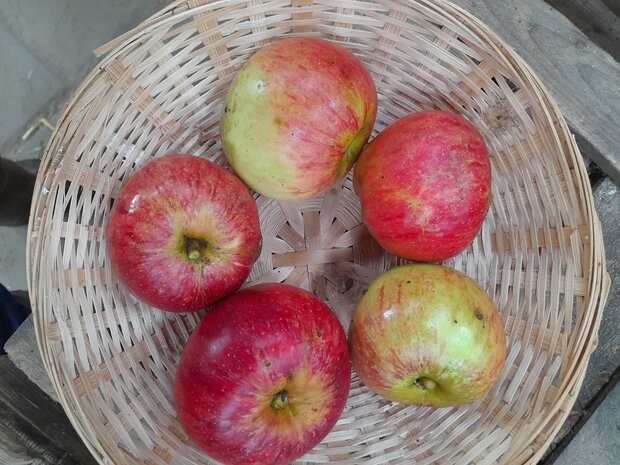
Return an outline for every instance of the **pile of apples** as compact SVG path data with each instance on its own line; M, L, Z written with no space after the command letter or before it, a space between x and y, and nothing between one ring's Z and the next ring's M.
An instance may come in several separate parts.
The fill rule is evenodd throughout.
M410 114L394 122L368 143L377 115L377 92L370 74L361 60L339 45L317 38L297 37L277 41L255 52L238 72L224 100L220 124L224 152L235 173L200 157L173 153L154 159L130 176L111 209L106 229L107 256L122 284L140 300L161 310L177 312L208 310L185 346L176 374L174 397L178 419L192 441L212 457L226 464L287 464L309 451L331 430L345 408L350 384L351 366L367 386L390 401L438 407L459 405L483 397L497 381L506 358L503 326L492 300L474 280L439 263L463 251L478 234L491 201L491 171L488 151L477 128L458 114L435 110ZM325 303L304 289L277 283L256 285L240 290L261 250L261 233L257 207L250 189L275 199L294 200L319 196L354 167L354 188L361 202L363 221L376 241L392 254L416 263L393 268L376 279L356 305L348 336Z

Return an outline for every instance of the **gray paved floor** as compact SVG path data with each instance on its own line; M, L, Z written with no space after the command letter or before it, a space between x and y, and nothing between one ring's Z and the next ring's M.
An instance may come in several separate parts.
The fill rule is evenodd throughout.
M0 86L2 93L2 111L0 115L0 150L6 152L7 144L17 143L17 138L36 116L47 111L49 104L76 85L96 62L92 50L131 28L170 2L166 0L1 0L0 5Z
M599 343L597 348L590 358L588 369L585 380L577 400L577 408L584 409L594 396L609 379L616 368L620 366L620 189L608 179L595 188L594 197L596 209L601 221L606 250L607 270L612 280L612 284L599 330ZM620 465L620 455L617 463Z
M25 143L20 138L34 121L43 116L53 120L61 104L74 86L78 84L97 61L92 50L136 25L171 2L164 0L0 0L0 99L2 103L0 114L0 155L13 159L38 158L50 134L50 130L41 125ZM25 246L25 227L9 228L0 226L0 282L11 290L26 289Z
M554 465L620 465L620 384L617 384L614 389L605 399L589 420L556 461Z

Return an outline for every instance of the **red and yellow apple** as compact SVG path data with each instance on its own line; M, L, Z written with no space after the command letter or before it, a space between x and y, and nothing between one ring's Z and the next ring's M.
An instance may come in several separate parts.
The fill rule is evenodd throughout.
M150 161L130 177L115 200L107 221L105 238L107 258L119 279L130 292L142 301L159 309L170 311L193 311L201 309L235 291L244 283L260 251L261 235L257 206L247 186L233 173L205 159L185 154L168 154Z
M369 388L387 399L401 403L440 407L460 405L482 397L490 390L499 378L505 359L505 337L502 322L493 302L488 295L474 280L455 270L437 264L410 264L391 269L372 282L354 312L349 332L349 345L353 367L360 378Z
M350 170L370 135L375 121L377 106L377 94L372 78L362 61L342 46L319 38L295 37L280 40L264 47L249 58L236 75L225 97L220 126L224 153L237 174L254 190L269 197L285 200L310 198L322 193Z
M459 114L444 111L432 110L412 114L398 120L381 132L365 147L354 168L354 188L361 201L362 220L379 244L394 255L414 261L443 261L463 251L475 238L481 227L491 202L491 165L486 145L478 129Z
M345 334L337 319L322 301L309 292L289 285L271 283L246 288L215 304L191 335L183 351L176 375L174 388L177 416L184 429L195 444L213 458L225 464L264 465L286 465L314 447L332 428L341 414L348 396L351 372Z

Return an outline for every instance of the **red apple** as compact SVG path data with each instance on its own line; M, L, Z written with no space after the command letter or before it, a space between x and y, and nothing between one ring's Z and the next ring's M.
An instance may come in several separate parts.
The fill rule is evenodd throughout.
M261 49L249 58L237 74L225 98L221 120L221 136L225 155L239 176L256 191L272 198L288 200L310 198L322 193L350 170L370 135L375 121L377 106L377 94L372 78L361 60L344 48L332 42L316 38L296 37L277 41Z
M350 382L350 365L345 334L337 319L323 302L308 292L289 285L271 283L247 288L215 304L192 334L183 351L176 375L174 392L178 419L193 442L213 458L226 464L261 465L285 465L309 451L331 430L342 412L347 399Z
M455 270L436 264L412 264L391 269L372 282L354 312L349 332L349 345L353 365L361 380L370 388L387 399L398 402L438 407L459 405L483 397L497 381L505 360L505 339L502 322L490 297L474 280Z
M170 311L196 311L237 290L246 279L260 251L261 235L257 206L249 190L238 177L220 166L199 157L183 154L169 154L153 160L132 175L120 192L113 205L106 225L106 245L107 257L119 279L131 293L144 302L157 308Z
M473 241L481 227L491 202L491 169L489 156L483 139L476 127L456 113L435 110L416 113L398 120L384 130L367 145L360 156L354 170L354 188L360 199L363 221L379 244L393 254L406 259L418 261L443 261L459 253Z

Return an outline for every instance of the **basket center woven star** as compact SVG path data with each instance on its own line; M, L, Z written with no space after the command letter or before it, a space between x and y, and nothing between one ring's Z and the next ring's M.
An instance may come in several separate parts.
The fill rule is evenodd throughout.
M325 301L337 315L346 330L355 304L370 282L389 267L394 258L381 249L360 220L360 203L352 188L351 174L344 181L336 184L322 196L304 201L278 201L261 196L257 199L263 236L263 250L249 278L249 282L282 282L307 289Z

